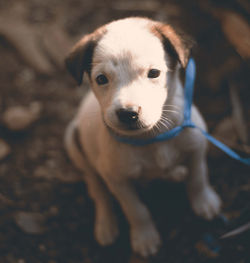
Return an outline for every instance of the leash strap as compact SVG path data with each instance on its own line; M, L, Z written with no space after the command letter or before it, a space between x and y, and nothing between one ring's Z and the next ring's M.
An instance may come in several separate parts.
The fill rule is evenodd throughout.
M193 58L190 58L190 59L187 66L185 78L184 95L184 120L182 124L182 126L188 127L192 127L192 128L196 127L194 123L191 120L191 112L193 97L193 90L196 73L196 67Z
M160 134L155 137L143 140L141 139L137 139L125 137L121 137L113 133L113 135L117 141L128 144L136 146L144 146L152 143L164 141L171 139L175 137L181 133L185 128L195 128L199 129L204 136L213 144L224 152L232 158L237 160L245 164L250 166L250 158L244 158L224 144L216 139L204 130L194 124L191 119L191 112L193 97L193 91L196 72L196 68L194 59L190 58L187 66L185 79L184 94L184 120L182 124L164 133Z
M185 103L184 106L184 121L182 125L183 126L187 127L198 128L206 138L208 140L218 148L220 149L232 158L237 160L247 165L250 165L250 158L244 158L224 144L212 136L204 130L194 124L191 120L191 111L193 96L193 90L196 71L195 67L195 63L193 58L190 58L187 68L186 72L186 76L184 92Z

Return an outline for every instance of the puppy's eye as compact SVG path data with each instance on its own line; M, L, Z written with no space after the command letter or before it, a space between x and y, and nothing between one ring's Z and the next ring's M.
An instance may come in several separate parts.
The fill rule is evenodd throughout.
M108 83L108 79L107 78L104 74L101 74L96 77L96 81L98 85L104 85Z
M160 73L161 73L160 70L156 69L153 69L149 70L148 74L148 78L155 78L159 77Z

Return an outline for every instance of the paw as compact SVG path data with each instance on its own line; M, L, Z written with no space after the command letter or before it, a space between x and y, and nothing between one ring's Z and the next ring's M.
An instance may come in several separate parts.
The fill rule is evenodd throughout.
M206 187L204 190L195 194L192 193L191 200L191 205L193 209L193 210L197 215L202 217L208 220L210 220L219 214L221 206L221 201L219 197L215 191L210 187Z
M98 243L103 246L107 246L112 244L116 239L119 234L119 231L117 221L115 217L116 216L100 216L99 219L96 219L95 228L94 230L95 238Z
M131 242L133 251L143 257L147 257L151 255L153 255L157 253L161 244L161 241L160 236L158 232L153 224L148 224L144 226L140 226L136 228L131 229Z

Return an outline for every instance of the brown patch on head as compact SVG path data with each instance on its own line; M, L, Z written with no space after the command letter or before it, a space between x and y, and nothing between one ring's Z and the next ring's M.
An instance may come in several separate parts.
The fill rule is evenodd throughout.
M71 74L76 80L79 86L82 82L84 72L87 72L90 76L91 72L91 68L92 60L94 49L100 39L106 31L105 26L99 28L92 33L85 36L75 45L65 60L66 67Z
M189 56L190 58L191 49L195 43L193 39L192 40L190 36L188 36L179 30L175 29L169 25L164 24L159 22L154 22L150 29L153 34L160 38L164 46L164 48L173 60L171 64L175 66L178 61L179 61L182 67L185 68L188 62Z
M189 37L179 31L168 25L145 18L137 17L133 17L133 22L135 25L141 21L145 21L145 25L147 25L152 33L160 39L163 45L166 52L170 57L170 62L168 59L169 67L174 69L179 61L183 68L185 68L187 64L194 41ZM68 70L77 81L79 85L82 83L83 73L86 72L90 75L91 71L93 54L96 46L98 42L106 32L107 25L97 29L93 33L89 34L84 37L77 43L68 56L65 61L66 66Z

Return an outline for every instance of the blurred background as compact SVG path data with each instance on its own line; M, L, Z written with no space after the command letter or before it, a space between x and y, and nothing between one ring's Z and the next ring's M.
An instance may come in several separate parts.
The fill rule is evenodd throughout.
M100 247L93 239L93 204L87 195L85 185L81 180L80 174L69 161L63 147L63 136L66 125L74 115L80 100L86 91L85 87L77 87L64 68L63 60L71 47L83 35L112 20L135 15L145 16L177 25L194 38L197 44L193 52L197 65L197 76L195 92L195 102L199 107L208 125L210 132L232 148L244 155L250 155L249 135L250 122L250 2L246 0L132 0L18 0L0 0L0 263L55 263L128 262L132 263L155 262L183 263L222 262L244 263L250 261L250 234L247 228L241 234L220 240L221 235L250 221L249 203L250 199L250 168L231 159L217 149L210 147L208 159L211 182L223 200L223 217L208 223L194 216L187 201L184 184L161 183L155 182L141 192L141 197L149 207L160 231L164 242L161 250L156 257L149 259L141 259L132 254L129 244L128 226L118 205L115 205L119 218L121 235L115 244L107 248Z

